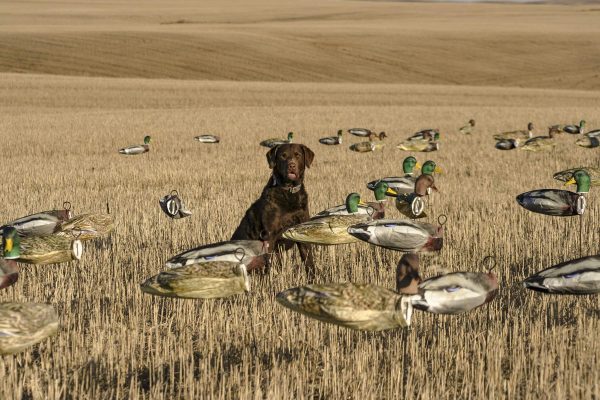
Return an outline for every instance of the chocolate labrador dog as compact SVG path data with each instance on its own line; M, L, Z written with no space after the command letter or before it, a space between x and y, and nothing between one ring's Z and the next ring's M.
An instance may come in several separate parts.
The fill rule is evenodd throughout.
M314 158L314 153L307 146L300 144L283 144L272 148L267 154L268 165L272 170L272 174L259 199L250 206L231 239L236 240L261 240L269 242L269 249L278 251L290 249L294 243L281 238L282 233L290 227L309 219L308 196L303 183L305 168L309 168ZM309 279L314 279L314 266L312 250L309 245L297 243L297 245ZM265 265L267 272L270 266L270 257L266 256Z

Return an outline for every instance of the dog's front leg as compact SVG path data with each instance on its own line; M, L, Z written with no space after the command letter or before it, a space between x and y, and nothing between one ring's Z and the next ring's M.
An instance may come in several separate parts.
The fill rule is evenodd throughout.
M297 244L302 262L304 265L307 276L307 279L309 283L313 282L315 278L315 272L316 274L314 263L313 250L312 246L307 244L297 243Z

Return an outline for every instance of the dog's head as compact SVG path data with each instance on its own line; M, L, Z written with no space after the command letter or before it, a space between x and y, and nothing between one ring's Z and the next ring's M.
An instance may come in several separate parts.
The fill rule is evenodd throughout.
M297 144L285 144L279 145L271 149L267 154L267 159L269 166L278 180L284 183L289 183L298 184L303 182L305 168L309 168L314 158L314 153L306 146L302 144Z

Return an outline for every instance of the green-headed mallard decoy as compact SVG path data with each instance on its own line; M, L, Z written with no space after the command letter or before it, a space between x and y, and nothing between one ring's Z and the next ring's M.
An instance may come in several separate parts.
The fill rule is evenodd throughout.
M250 285L245 264L237 262L218 261L214 262L202 262L164 271L146 280L141 286L142 291L149 294L166 297L187 298L198 298L207 299L228 297L250 291Z
M387 177L367 183L367 188L371 190L375 190L375 186L380 182L384 182L388 184L388 189L386 193L387 196L396 197L398 193L410 193L414 192L414 187L416 179L414 172L414 168L421 168L414 156L407 156L403 162L403 171L405 175L401 177Z
M62 223L57 230L56 235L70 237L74 237L82 241L90 240L108 235L114 228L114 224L111 215L99 213L88 213L76 216Z
M121 154L128 155L133 155L142 154L148 152L150 148L149 146L151 142L151 136L145 136L144 139L144 144L142 145L135 145L123 148L119 150L120 155Z
M584 170L579 170L573 173L573 179L564 184L569 184L574 181L577 185L577 192L553 189L543 189L526 192L518 195L516 199L521 206L530 211L547 215L556 216L571 216L584 214L586 203L584 194L589 192L591 179L588 173Z
M293 141L293 136L294 136L293 132L289 132L287 136L287 139L273 138L264 140L260 142L260 145L264 147L271 148L281 144L285 144L292 143Z
M33 303L0 303L0 355L5 355L20 352L56 333L59 326L58 317L52 306L47 304Z
M220 141L220 137L215 135L208 134L204 134L204 135L195 136L193 139L202 143L219 143Z
M358 204L357 213L369 215L373 219L381 219L385 217L385 211L386 193L389 189L388 184L382 181L375 184L374 191L375 201L366 203ZM346 204L343 204L323 210L310 219L315 219L333 215L349 215Z
M377 138L380 142L381 141L387 137L386 133L383 131L382 131L378 134L377 134L374 132L372 132L368 135L369 141L373 141Z
M415 181L415 189L413 193L400 193L396 198L396 208L403 214L411 218L422 218L428 215L424 212L425 204L422 198L425 196L429 195L432 190L438 191L433 175L434 171L440 174L441 170L434 161L428 160L423 165L421 169L422 173Z
M318 217L292 227L288 229L283 233L282 237L296 242L325 245L332 245L350 243L359 241L347 232L348 227L354 224L371 220L370 215L359 212L359 205L366 205L360 201L360 195L357 193L350 193L347 197L345 202L347 214L345 215L334 214Z
M526 151L531 151L535 152L548 151L552 150L556 144L554 140L554 130L549 130L548 136L539 136L526 140L520 148Z
M193 214L185 205L179 196L177 190L172 190L171 193L165 196L159 200L159 204L164 213L171 218L175 219L179 219L187 217Z
M348 130L349 133L355 136L362 137L369 137L372 133L372 131L368 129L364 128L352 128Z
M590 186L600 186L600 168L592 167L580 167L576 168L573 168L557 172L553 176L554 179L564 182L569 182L569 184L576 184L576 182L573 178L574 173L579 170L583 170L587 172L590 177Z
M600 256L597 255L593 256L589 256L567 261L553 266L537 273L529 277L523 281L524 287L533 290L547 293L564 294L591 294L600 293Z
M209 262L225 261L230 262L239 262L245 265L248 271L264 267L264 256L268 251L268 242L253 240L231 240L200 246L195 248L181 253L169 259L166 263L166 268L178 268L194 264Z
M81 241L73 237L54 235L48 236L20 238L20 255L17 261L23 263L43 265L67 262L80 259L83 252L83 246Z
M379 149L384 148L385 144L376 143L371 141L364 141L366 142L361 142L353 144L348 148L351 150L357 152L361 152L363 153L368 152L372 152Z
M3 289L13 285L17 282L20 269L15 260L19 258L20 254L20 238L16 229L12 227L6 227L2 233L3 256L0 260L0 289Z
M475 126L475 120L471 119L466 126L459 128L459 132L463 134L467 134L467 135L472 133Z
M419 141L423 140L432 141L438 141L440 137L440 134L439 129L424 129L422 130L417 132L410 136L407 140L408 141Z
M65 209L61 210L53 210L41 212L17 219L0 227L0 233L5 228L9 226L15 228L21 237L40 236L50 235L56 232L62 223L72 217L72 212L70 208L70 203L65 202Z
M495 140L518 139L521 143L533 137L533 130L534 128L533 123L529 122L527 126L527 130L520 130L504 132L493 136Z
M338 145L342 143L342 137L343 131L338 129L337 136L333 136L321 138L320 137L319 141L321 144L330 145Z
M585 120L581 120L579 124L580 125L554 125L549 128L551 131L558 132L563 132L571 134L580 134L584 133L584 129L586 122Z

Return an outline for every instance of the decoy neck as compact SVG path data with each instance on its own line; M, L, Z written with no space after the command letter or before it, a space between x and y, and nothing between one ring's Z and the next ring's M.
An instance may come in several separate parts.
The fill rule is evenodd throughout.
M529 122L527 127L528 133L529 138L533 137L533 131L534 127L533 123Z
M421 169L423 175L431 175L435 172L437 173L441 173L442 171L436 164L433 160L427 160L423 165Z
M144 137L144 143L145 145L149 145L150 144L152 139L151 136L148 135Z
M374 194L377 201L381 202L386 200L386 193L389 187L388 183L387 183L383 181L379 181L376 185L374 190Z
M403 165L403 171L405 174L412 175L413 173L414 168L420 168L420 166L417 161L415 157L411 156L404 158Z
M415 253L407 253L402 256L397 265L396 272L396 292L403 294L418 294L418 285L423 281L419 275L419 255Z
M345 203L346 207L346 211L349 213L354 214L358 212L358 205L367 205L362 202L361 201L360 195L357 193L350 193L347 197Z
M576 193L588 193L590 189L591 183L591 179L587 171L583 170L578 170L573 173L572 178L564 184L566 185L573 184L577 185Z
M583 133L586 122L585 120L581 120L579 124L579 133Z

